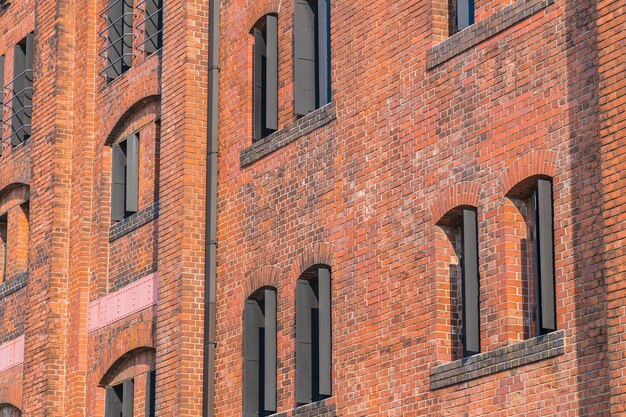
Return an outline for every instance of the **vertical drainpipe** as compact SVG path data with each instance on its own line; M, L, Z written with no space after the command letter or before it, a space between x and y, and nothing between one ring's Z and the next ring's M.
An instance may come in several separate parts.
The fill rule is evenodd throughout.
M208 77L208 123L206 185L206 226L205 271L204 351L203 366L203 417L214 417L215 382L216 316L215 298L216 274L216 251L217 243L216 228L217 194L218 118L219 45L219 22L220 0L210 0L209 9L209 51L208 64L209 68Z

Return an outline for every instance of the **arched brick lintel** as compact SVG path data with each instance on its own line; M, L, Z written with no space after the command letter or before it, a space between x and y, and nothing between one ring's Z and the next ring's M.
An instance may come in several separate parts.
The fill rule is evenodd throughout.
M113 113L104 121L103 126L105 126L104 131L108 133L105 141L105 145L109 145L113 143L129 118L141 108L151 102L160 100L160 95L157 87L156 90L149 92L149 94L135 101L129 106L127 108Z
M22 386L19 384L6 382L0 384L0 405L8 404L20 410L22 409Z
M303 249L297 257L291 268L290 277L292 279L297 279L304 272L313 265L322 264L326 265L332 268L334 264L334 245L330 243L313 243Z
M471 182L460 182L445 188L439 193L429 207L433 224L439 224L449 212L458 207L465 206L478 207L480 195L480 187L477 183Z
M116 366L120 364L130 356L137 350L144 349L155 349L154 329L152 320L149 322L142 322L129 327L119 333L109 341L109 349L102 352L102 355L98 361L96 367L96 375L100 386L105 385L116 370Z
M26 186L26 188L30 188L31 176L31 172L30 163L25 161L20 162L15 162L4 166L0 172L0 195L4 194L7 191L15 186Z
M249 32L254 26L257 21L262 17L267 14L272 14L270 13L278 14L280 9L280 0L260 0L251 3L247 9L245 17L243 20L245 23L245 28L241 31L244 33Z
M542 176L555 177L557 153L550 150L544 149L542 150L534 150L523 155L507 166L500 178L500 182L501 194L504 196L508 195L515 186L528 178L536 176Z
M279 268L271 265L266 265L253 270L247 274L244 280L244 284L242 289L243 293L241 297L244 301L253 293L258 289L264 287L273 287L278 289L281 272Z

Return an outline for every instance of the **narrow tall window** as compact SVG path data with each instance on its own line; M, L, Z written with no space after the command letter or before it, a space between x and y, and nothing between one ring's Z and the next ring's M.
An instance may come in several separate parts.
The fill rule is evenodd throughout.
M108 80L113 80L122 74L130 68L132 64L132 23L133 15L132 0L110 0L107 10L107 49L106 53L108 62L106 71Z
M462 312L463 334L463 352L464 356L469 356L480 352L480 325L479 302L478 248L477 233L477 214L475 210L471 209L463 209L462 232L462 246L461 255L463 306Z
M146 398L145 402L146 406L146 417L155 417L155 408L156 386L156 370L152 370L147 373L146 394Z
M278 126L278 24L276 15L265 15L253 29L254 45L253 80L254 85L253 102L253 129L254 141L259 140L277 130Z
M144 48L147 53L151 54L162 48L163 13L163 0L145 0L145 9L144 32L145 36L144 43Z
M3 111L4 107L4 84L5 80L4 75L4 60L5 58L3 54L0 57L0 155L2 155L2 145L1 141L3 129L4 113Z
M317 266L309 269L298 279L296 289L296 396L298 404L304 404L318 401L331 396L332 392L331 367L331 278L330 269L326 266Z
M468 27L474 23L474 0L451 0L451 7L452 11L451 16L451 34L458 32Z
M127 379L117 385L106 387L105 406L105 417L133 417L134 399L134 383L133 379Z
M113 220L121 220L129 216L138 211L139 197L139 138L137 134L131 134L123 141L112 146L112 170L111 215Z
M532 245L532 264L534 280L533 317L535 324L536 336L556 330L554 256L553 219L552 182L545 179L538 179L537 186L530 199L529 203L530 238Z
M29 139L31 135L31 130L33 66L34 35L31 32L27 37L17 44L14 49L14 75L12 93L11 144L18 145Z
M7 245L8 217L6 213L0 216L0 270L1 274L0 279L0 283L4 282L7 278L6 274L7 260Z
M265 416L276 413L276 293L274 289L267 288L255 292L246 302L244 315L244 417Z
M295 67L295 113L300 116L305 115L326 104L330 101L330 37L329 0L295 0L295 33L294 37Z

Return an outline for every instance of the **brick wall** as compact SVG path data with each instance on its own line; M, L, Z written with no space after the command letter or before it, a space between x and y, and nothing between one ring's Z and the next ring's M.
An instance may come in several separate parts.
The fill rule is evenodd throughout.
M242 307L261 269L273 275L258 282L278 287L278 412L290 414L295 407L295 285L299 255L321 242L332 247L333 339L333 402L339 415L520 415L537 411L542 415L607 415L611 401L608 374L604 276L601 204L599 93L595 69L598 44L593 31L580 32L580 27L593 28L599 15L594 2L508 1L476 1L476 25L450 38L438 22L442 2L331 3L332 85L336 119L292 140L278 132L251 147L250 27L266 12L279 14L279 130L293 124L293 4L242 0L222 4L218 234L217 343L217 416L237 415L242 407ZM486 362L513 352L524 352L486 368L483 362L460 371L469 375L434 388L429 382L430 374L456 357L452 330L450 269L455 263L452 244L438 220L461 204L478 207L481 339ZM562 346L538 344L528 329L529 313L523 285L530 273L524 254L528 249L523 187L536 175L552 178L554 185L556 276L558 328L562 330ZM253 153L262 146L262 159Z
M615 0L476 0L476 25L449 37L447 1L331 2L332 102L300 119L294 114L293 2L237 0L221 3L219 145L216 398L215 417L242 415L243 302L259 287L277 288L278 411L279 416L442 416L565 415L592 417L624 413L624 284L623 182L624 156L624 41L626 10ZM156 416L201 416L202 409L208 41L208 0L166 0L163 50L149 56L141 49L143 8L135 9L133 68L109 83L102 74L106 0L14 0L0 14L0 55L5 54L5 84L13 78L13 46L32 30L36 31L32 139L13 148L8 125L3 126L0 166L0 216L8 213L7 269L0 282L0 345L25 336L24 361L0 372L0 415L84 417L104 415L104 386L136 377L135 416L145 410L145 372L156 366ZM298 407L295 396L295 282L302 272L319 263L332 268L333 396L323 401ZM553 180L557 311L557 332L538 338L530 332L529 282L527 191L533 177ZM278 132L252 144L252 25L266 13L278 14ZM464 205L477 208L480 282L481 354L462 360L458 255L453 218ZM111 146L132 132L140 135L140 211L121 222L110 221ZM156 302L91 329L89 307L156 272ZM5 105L4 122L10 120L10 107Z

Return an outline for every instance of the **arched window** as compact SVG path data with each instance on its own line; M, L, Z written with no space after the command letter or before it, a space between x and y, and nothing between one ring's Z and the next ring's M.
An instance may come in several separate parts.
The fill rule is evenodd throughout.
M533 271L535 288L534 295L534 315L537 334L544 334L556 330L554 257L553 218L553 209L552 182L546 179L538 178L536 187L529 200L530 210L529 221L531 225L530 230L530 236L532 244Z
M263 288L256 291L246 300L244 314L244 417L265 416L276 412L276 331L277 303L276 290L272 288Z
M297 281L296 292L296 395L298 404L304 404L324 399L332 395L331 362L331 272L329 267L325 265L316 265L306 270Z
M12 184L0 197L0 283L13 279L22 274L26 273L28 269L29 218L29 187L24 184Z
M9 404L0 404L0 417L21 417L22 413L19 409Z
M480 311L479 288L477 211L475 207L465 206L459 206L446 213L438 223L446 233L451 243L458 260L458 266L452 265L450 272L450 305L452 313L451 321L453 345L453 351L459 355L466 357L480 352Z
M515 204L522 215L525 223L525 231L519 232L527 238L521 243L522 283L522 291L524 311L525 337L534 337L556 330L556 306L555 283L554 251L553 192L551 178L544 176L534 176L521 181L506 194Z
M115 363L106 375L103 383L105 390L105 417L129 417L138 416L155 417L155 381L156 377L155 366L155 349L144 348L133 351Z
M278 129L278 21L276 15L268 14L259 19L252 30L252 34L254 38L253 63L253 83L254 87L253 100L253 140L257 141L267 136Z

